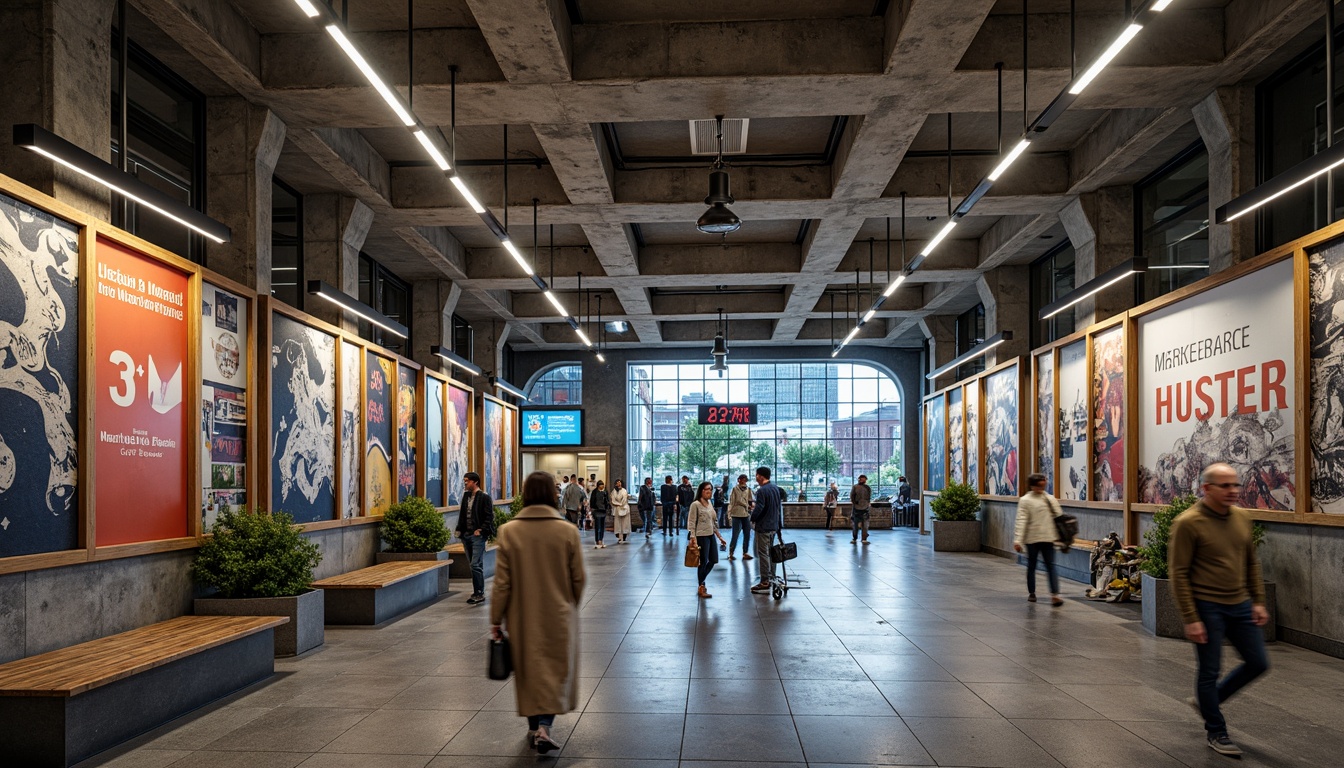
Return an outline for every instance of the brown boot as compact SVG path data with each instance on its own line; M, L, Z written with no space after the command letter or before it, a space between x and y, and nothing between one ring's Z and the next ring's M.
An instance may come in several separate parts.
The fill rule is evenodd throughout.
M698 589L698 596L703 599L712 597L712 595L707 592L707 588L703 585L700 585Z

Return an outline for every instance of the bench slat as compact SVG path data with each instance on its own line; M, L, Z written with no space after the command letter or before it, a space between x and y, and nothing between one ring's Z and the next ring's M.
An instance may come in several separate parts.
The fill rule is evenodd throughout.
M435 569L448 567L449 561L396 561L383 563L331 577L313 583L313 588L330 589L360 589L383 588Z
M290 620L286 617L183 616L160 623L0 665L0 695L66 697L73 696L253 634L279 626Z

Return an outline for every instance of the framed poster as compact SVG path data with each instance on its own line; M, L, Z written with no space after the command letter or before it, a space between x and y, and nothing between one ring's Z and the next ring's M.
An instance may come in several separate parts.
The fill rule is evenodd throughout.
M1161 504L1187 492L1197 492L1201 470L1210 463L1223 460L1232 465L1243 483L1240 505L1263 510L1293 510L1295 506L1295 410L1297 401L1294 332L1293 260L1286 259L1138 317L1139 461L1139 502ZM1327 386L1322 394L1337 397Z
M1035 471L1046 475L1046 489L1048 493L1055 494L1055 482L1054 473L1056 450L1056 440L1054 354L1053 350L1037 355L1035 367L1036 422L1034 431L1036 442Z
M945 406L943 396L939 395L928 399L925 404L926 468L926 489L930 491L940 491L946 486L946 453Z
M966 466L966 480L978 493L981 489L980 474L980 380L976 379L964 386Z
M483 488L492 499L499 500L503 498L504 486L503 478L504 468L505 423L505 403L488 395L482 395L482 456L481 475Z
M445 397L446 385L436 377L427 374L425 378L425 429L424 446L426 490L425 497L436 507L445 507L443 469L444 465Z
M0 193L0 338L5 339L0 357L9 363L0 368L0 501L0 558L76 549L79 545L79 506L77 501L79 385L79 229L73 224Z
M341 476L340 513L342 518L354 518L361 514L363 509L361 496L362 474L361 460L363 453L363 416L362 412L363 394L363 371L362 367L363 351L359 345L343 340L341 344L341 421L340 426L341 442Z
M1088 467L1088 404L1087 341L1083 339L1059 348L1058 385L1058 426L1059 474L1057 487L1059 499L1088 501L1089 472Z
M249 401L247 388L250 365L249 334L250 300L209 282L202 282L200 348L202 377L201 398L201 429L202 531L209 531L222 507L244 508L248 505L246 469L248 437L247 432Z
M336 383L336 338L332 335L273 310L271 318L271 510L288 512L299 524L335 519L336 492L334 486L336 442L335 411Z
M1093 501L1118 502L1123 500L1125 457L1124 435L1125 423L1125 375L1124 329L1121 324L1095 334L1092 341L1093 379L1092 407L1093 419Z
M1344 304L1344 241L1340 241L1309 254L1310 318L1310 382L1311 394L1310 413L1311 485L1312 511L1330 514L1344 514L1344 335L1340 335L1344 327Z
M419 376L419 371L401 363L398 367L397 411L397 475L398 501L402 501L416 493L418 484L416 476L417 468L417 404L418 396L417 387Z
M516 493L516 460L519 442L519 412L517 408L506 404L504 412L503 461L503 493L499 498L505 500L511 500Z
M447 390L444 473L445 481L445 505L451 507L460 505L464 492L463 476L470 470L472 447L473 390L454 382L448 382Z
M96 545L102 546L180 538L188 536L188 422L183 400L189 355L188 334L190 274L100 235L95 246L95 375L96 485ZM237 478L224 478L231 486Z
M394 432L393 428L394 408L393 389L397 385L396 362L370 351L366 353L365 376L365 434L366 438L365 459L365 515L382 515L393 503L394 488L393 465Z
M1018 367L1014 364L984 378L985 394L985 452L985 495L1018 496L1019 452L1019 412Z
M965 481L964 420L962 396L962 388L954 388L946 393L947 403L948 478L950 482L960 483Z

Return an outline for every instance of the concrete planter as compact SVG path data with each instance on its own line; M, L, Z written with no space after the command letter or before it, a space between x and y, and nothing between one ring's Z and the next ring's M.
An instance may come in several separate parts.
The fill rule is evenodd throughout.
M968 521L945 521L933 520L933 551L968 552L977 552L981 551L980 521L976 520Z
M453 557L448 569L452 578L465 579L471 579L471 562L462 545L459 543L448 546L447 552ZM497 545L492 542L488 544L483 558L484 577L488 579L494 576Z
M278 657L298 655L324 644L325 606L323 589L312 589L297 596L287 597L233 599L214 597L194 599L194 614L199 615L238 616L287 616L290 621L274 630L274 655Z
M449 553L446 549L438 552L423 552L401 553L384 551L376 553L376 564L397 561L449 561ZM449 594L450 580L449 567L438 570L438 595Z
M1159 637L1184 639L1184 623L1172 592L1169 579L1156 579L1145 573L1142 577L1142 624L1145 630ZM1272 642L1277 639L1276 585L1272 582L1265 582L1267 608L1270 615L1269 622L1263 627L1266 642Z

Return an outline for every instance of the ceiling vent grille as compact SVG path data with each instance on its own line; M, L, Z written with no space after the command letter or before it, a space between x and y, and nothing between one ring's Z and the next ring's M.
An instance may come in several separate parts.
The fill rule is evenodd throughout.
M693 155L713 156L718 154L718 144L716 132L716 119L689 120L690 137ZM723 122L723 154L728 155L745 153L749 123L749 119L725 118Z

